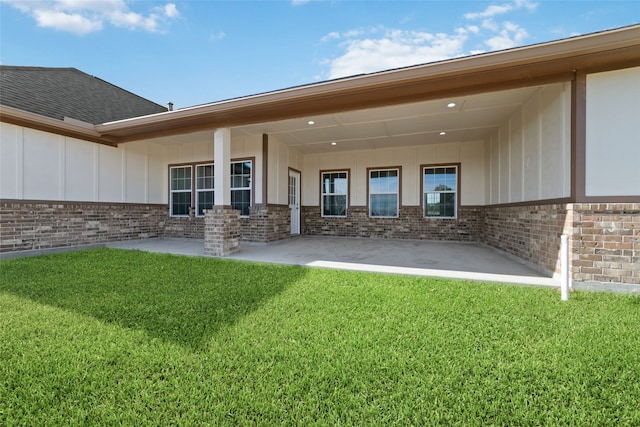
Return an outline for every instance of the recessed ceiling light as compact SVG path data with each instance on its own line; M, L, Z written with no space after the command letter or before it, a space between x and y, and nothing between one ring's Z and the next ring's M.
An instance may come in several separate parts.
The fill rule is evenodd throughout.
M453 108L457 105L456 104L455 102L451 102L447 104L447 107L449 108Z
M315 123L315 121L311 120L310 119L307 123L309 124L307 125L314 125Z
M336 146L337 144L337 142L331 142L332 147L333 146Z
M438 134L442 136L446 135L446 132L445 131L442 131Z

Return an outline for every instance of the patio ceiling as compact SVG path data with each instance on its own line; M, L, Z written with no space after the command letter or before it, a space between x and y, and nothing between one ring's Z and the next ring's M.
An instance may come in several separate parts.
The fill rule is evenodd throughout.
M304 154L365 149L379 149L451 142L463 142L483 140L542 86L524 88L459 97L446 98L391 106L312 116L241 126L232 128L232 137L266 134ZM204 139L212 138L210 130L202 132L165 137L157 141L166 144L200 142ZM455 107L448 107L449 103L455 103Z
M237 134L267 134L305 154L333 151L388 148L450 142L459 142L483 140L539 89L539 86L526 88L461 97L446 98L421 102L285 120L238 127L232 131ZM449 103L455 103L454 107L449 107Z

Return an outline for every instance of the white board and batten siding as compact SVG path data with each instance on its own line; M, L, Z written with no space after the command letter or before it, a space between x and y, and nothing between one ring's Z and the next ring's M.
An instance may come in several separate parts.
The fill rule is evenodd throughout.
M585 188L586 196L598 197L607 196L640 196L640 67L626 69L587 75L586 134L586 171Z
M124 203L168 203L168 164L215 161L213 153L213 135L199 134L199 138L189 137L187 142L176 142L175 138L129 142L112 147L4 123L0 123L0 198L7 199L32 200ZM254 178L262 175L262 144L260 135L234 138L231 155L232 159L254 157ZM262 203L262 186L254 185L255 203Z
M117 148L53 134L9 124L0 123L0 160L0 198L4 199L128 203L166 203L166 161L163 146L146 141L123 144Z
M536 90L532 97L514 111L490 136L487 142L486 159L486 204L500 204L555 199L569 197L571 189L571 84L567 82L545 86Z
M407 206L420 206L422 197L420 193L422 174L421 165L461 163L461 204L466 205L484 205L484 141L436 144L388 149L376 149L304 155L303 175L302 204L306 206L318 206L320 199L320 170L349 170L350 206L365 206L367 202L367 168L401 167L401 204Z

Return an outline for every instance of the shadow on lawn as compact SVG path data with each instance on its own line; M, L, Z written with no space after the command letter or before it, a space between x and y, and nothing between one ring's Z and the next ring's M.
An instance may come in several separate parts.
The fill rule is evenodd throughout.
M97 249L37 257L3 261L0 290L28 298L36 302L61 308L127 328L142 329L151 337L169 341L199 351L222 328L231 325L262 306L305 274L305 268L249 263L227 260L200 258L110 249Z

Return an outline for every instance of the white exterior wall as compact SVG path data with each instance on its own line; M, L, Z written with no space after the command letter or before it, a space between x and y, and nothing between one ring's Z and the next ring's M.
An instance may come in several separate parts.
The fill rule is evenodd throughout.
M462 205L482 205L485 198L484 141L460 143L436 144L422 146L387 149L352 151L305 155L302 172L302 204L306 206L318 206L320 202L320 170L350 170L349 180L350 206L363 206L367 204L367 168L378 167L401 167L401 204L405 206L420 206L422 195L420 194L421 174L420 165L461 163L461 176L460 201Z
M204 162L213 160L215 165L213 130L209 133L202 133L199 140L183 143L165 142L166 158L164 165L164 178L163 183L164 203L168 203L168 164L175 164L197 162ZM232 133L231 146L231 160L242 159L251 157L255 159L253 166L254 186L254 199L256 204L262 203L263 198L260 178L262 175L262 135L243 135L239 136ZM229 165L225 170L229 174ZM214 172L218 171L217 165Z
M567 82L546 86L537 90L533 96L513 113L490 137L487 142L486 162L487 166L486 191L486 204L499 204L570 197L571 175L571 160L570 156L571 138L571 84Z
M586 128L586 196L640 196L640 67L627 69L587 75Z
M168 164L198 162L214 160L213 151L213 131L210 139L180 144L168 140L158 139L123 143L117 148L4 123L0 123L0 198L7 199L146 203L168 203ZM262 146L261 137L236 137L232 140L231 155L233 159L255 157L254 178L262 175ZM255 185L255 203L262 203L262 185Z
M30 200L54 200L104 202L166 203L167 196L163 192L158 176L165 158L163 146L146 141L128 143L116 148L4 123L0 123L0 157L1 161L0 180L0 198ZM166 182L166 171L162 179Z
M268 165L269 170L268 185L268 204L278 204L283 205L288 204L288 182L289 168L301 171L303 163L303 157L296 149L288 147L273 136L269 136L268 149L269 162ZM303 181L302 185L306 184Z

